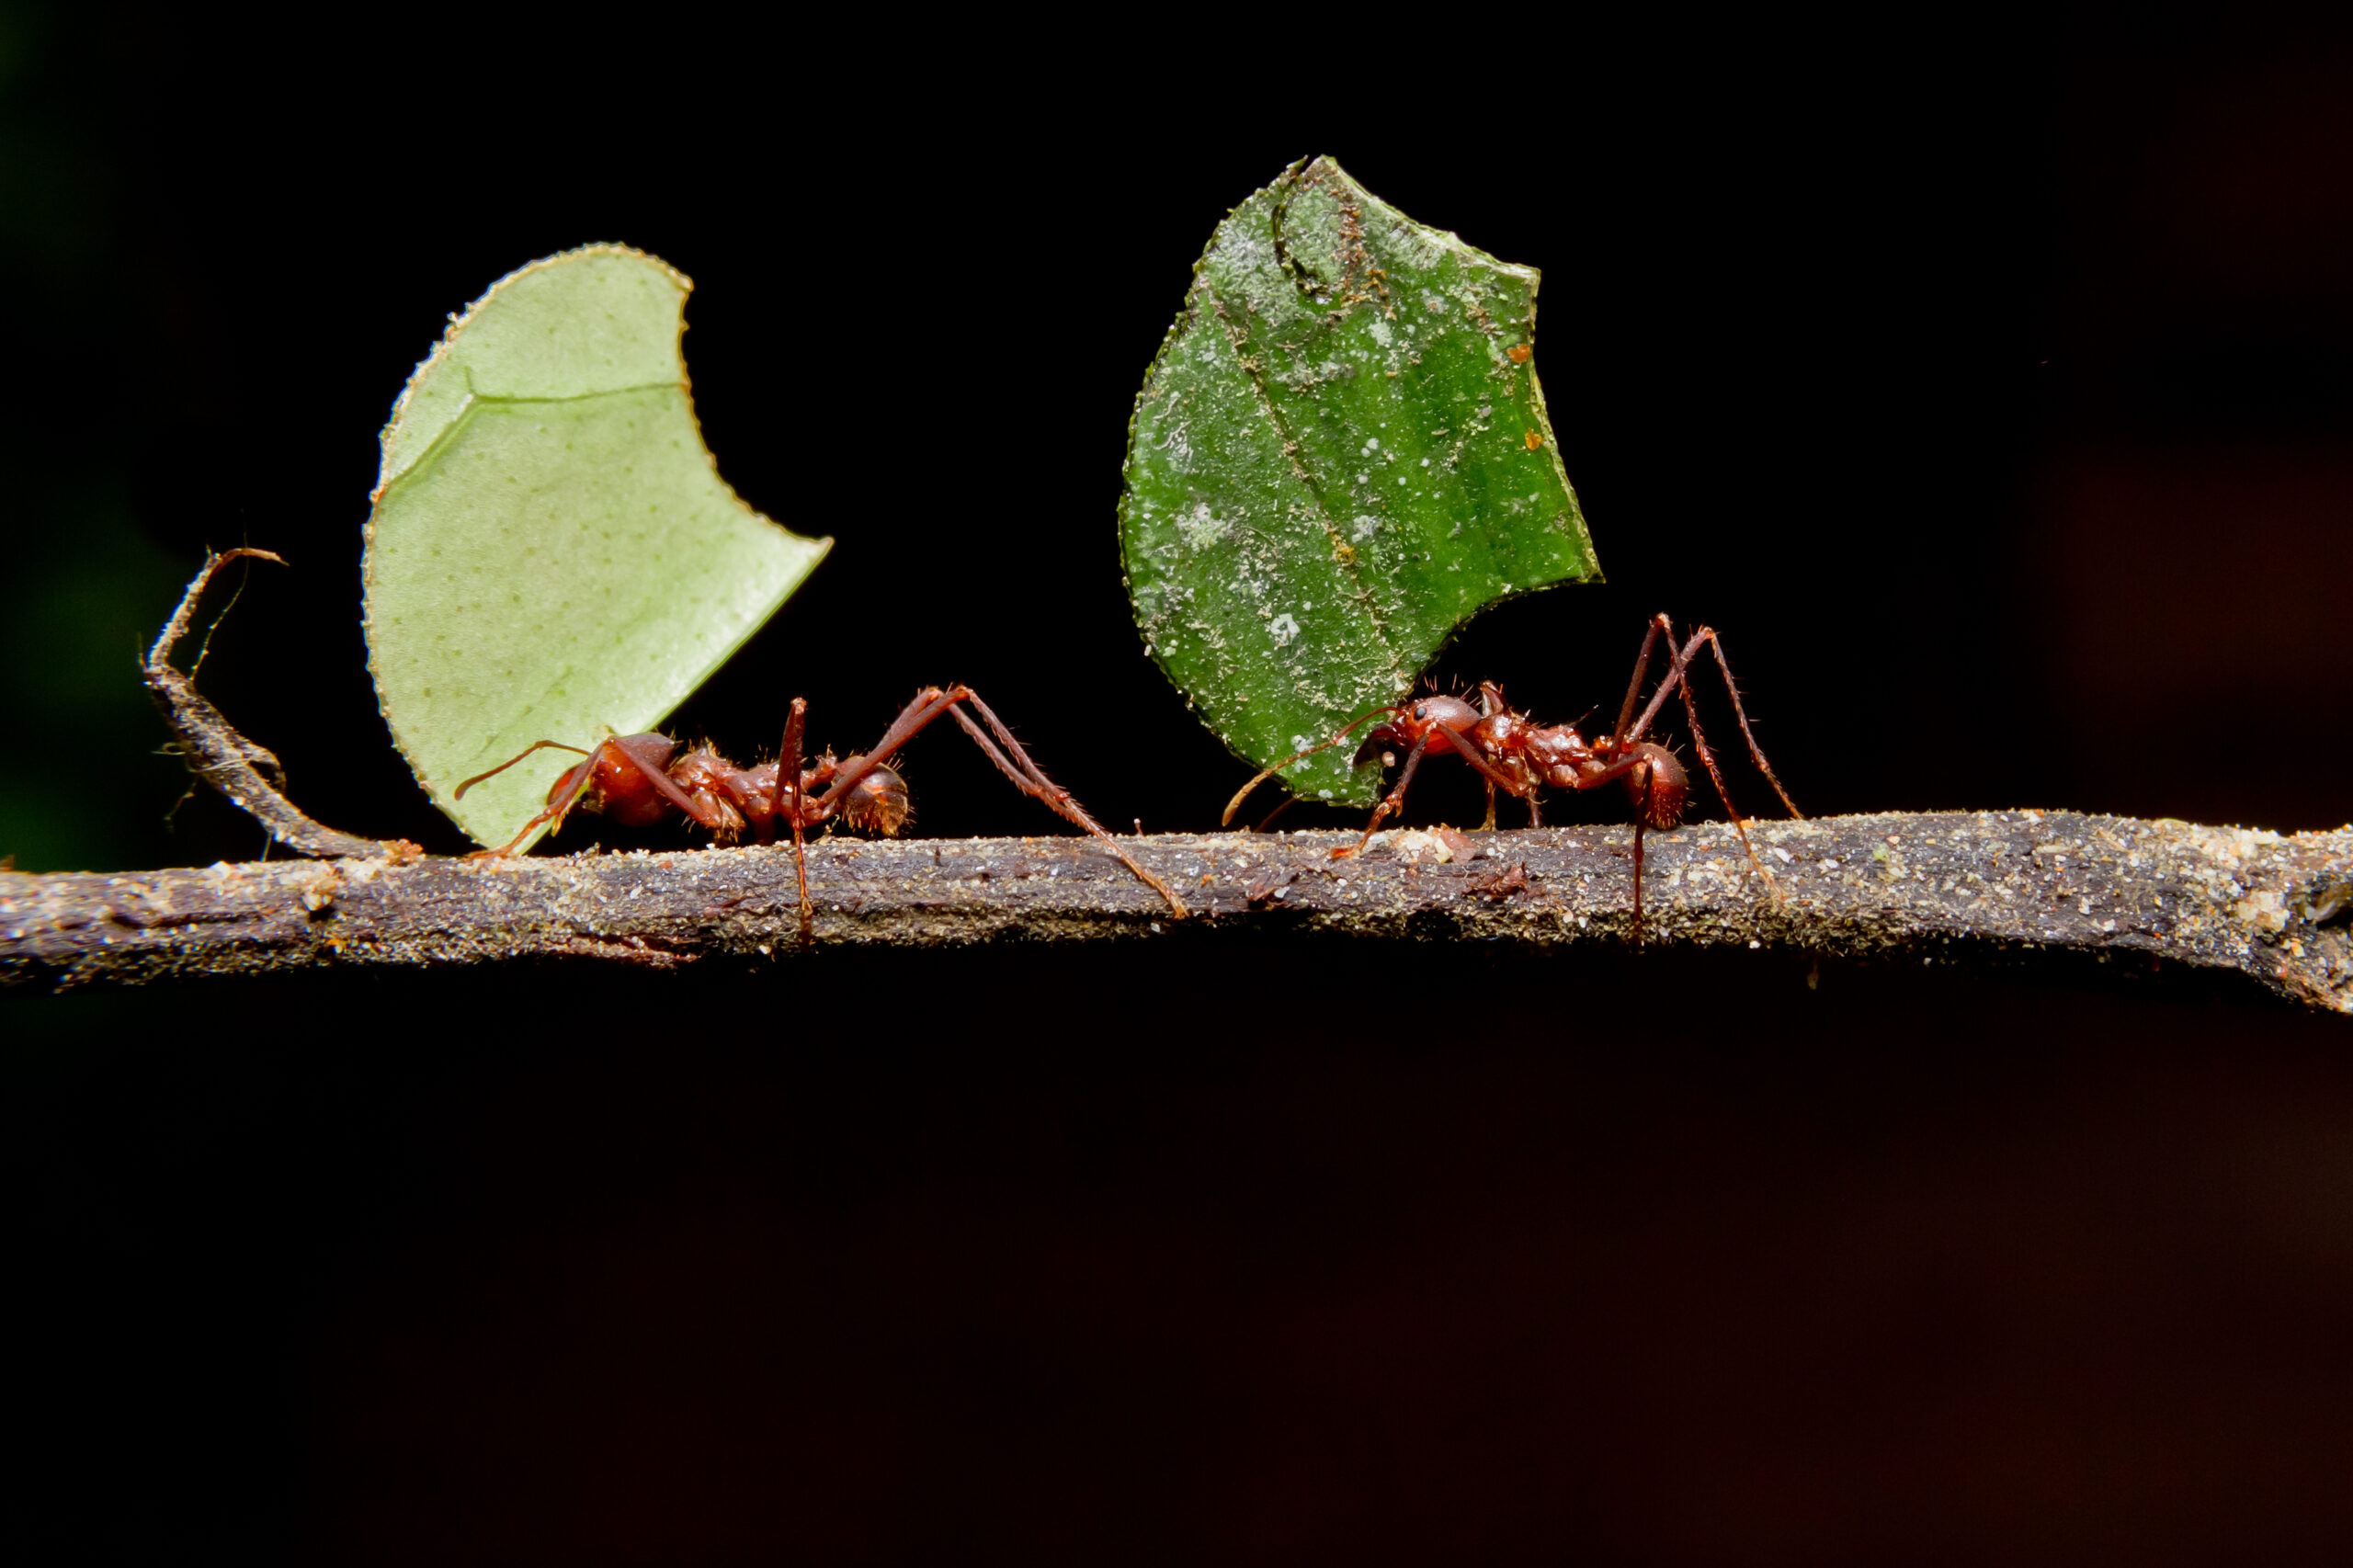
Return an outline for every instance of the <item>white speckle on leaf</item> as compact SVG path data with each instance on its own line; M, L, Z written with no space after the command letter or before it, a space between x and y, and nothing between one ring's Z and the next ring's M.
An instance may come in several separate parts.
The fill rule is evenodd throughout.
M1180 538L1187 548L1197 550L1222 540L1232 531L1232 521L1214 517L1209 505L1205 502L1196 505L1189 513L1179 513L1175 520Z
M1384 347L1390 347L1392 342L1392 333L1385 321L1375 316L1369 323L1370 334L1375 341Z
M1285 646L1298 634L1299 629L1296 619L1288 612L1276 617L1269 624L1268 631L1278 647Z
M1370 539L1379 531L1380 520L1370 515L1360 515L1353 519L1352 537L1359 540Z

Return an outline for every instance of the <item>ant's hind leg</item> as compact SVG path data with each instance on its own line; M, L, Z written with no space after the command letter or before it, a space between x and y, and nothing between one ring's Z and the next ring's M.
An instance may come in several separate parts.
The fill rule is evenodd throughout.
M1802 819L1802 814L1794 804L1778 778L1755 739L1745 712L1738 689L1722 646L1720 636L1711 629L1702 627L1701 633L1707 640L1720 669L1740 728L1755 764L1768 779L1792 818Z
M1745 820L1732 801L1718 763L1704 736L1690 686L1687 679L1681 690L1683 703L1696 750L1753 867L1778 899L1778 888L1769 871L1756 852L1745 832ZM1712 638L1713 633L1702 628L1701 636Z
M1176 918L1186 918L1189 912L1164 881L1136 861L1067 791L1049 779L989 707L968 688L957 687L961 701L977 710L988 726L986 733L958 705L948 710L997 767L1021 790L1101 841L1135 876L1160 894Z
M950 712L1004 775L1020 789L1100 840L1134 874L1162 896L1176 917L1183 918L1188 913L1165 882L1135 861L1071 796L1044 775L990 709L968 687L959 685L948 688L927 687L916 695L873 748L835 772L831 787L814 804L814 812L827 812L859 781L889 760L905 743L942 714ZM977 710L1004 745L1004 751L962 710L966 702Z
M798 885L801 942L806 946L813 938L813 912L806 875L801 766L807 705L805 699L797 696L791 701L779 751L777 784L771 804L771 822L778 815L786 815L791 835Z
M1662 635L1665 636L1672 653L1674 633L1671 619L1663 612L1651 618L1636 661L1618 722L1612 733L1612 750L1620 749L1627 741L1639 737L1639 730L1630 734L1643 680L1655 647Z

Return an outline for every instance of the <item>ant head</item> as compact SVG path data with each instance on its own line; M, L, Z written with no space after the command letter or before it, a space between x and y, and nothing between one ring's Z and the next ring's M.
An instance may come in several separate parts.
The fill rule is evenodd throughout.
M900 776L889 767L878 767L856 782L841 802L841 814L854 828L894 837L910 816L910 802L906 785Z
M1460 732L1467 732L1480 716L1479 710L1459 697L1434 695L1415 700L1404 715L1415 733L1431 724L1438 724Z

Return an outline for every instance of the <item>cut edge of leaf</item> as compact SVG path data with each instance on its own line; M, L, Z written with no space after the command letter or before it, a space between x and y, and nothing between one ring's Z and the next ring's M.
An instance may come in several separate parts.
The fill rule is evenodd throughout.
M1313 165L1325 165L1368 200L1453 249L1499 271L1527 278L1529 287L1529 340L1532 350L1542 268L1533 265L1509 262L1463 239L1454 231L1419 222L1370 190L1329 153L1311 153L1291 161L1272 179L1227 209L1192 264L1184 300L1155 347L1130 411L1124 450L1133 453L1141 419L1164 361L1196 315L1196 301L1217 232L1256 196L1278 187L1293 187ZM1502 593L1478 605L1456 621L1393 700L1404 701L1473 622L1504 605L1570 586L1607 583L1582 503L1571 483L1566 487L1574 503L1575 540L1589 568L1585 574ZM1153 636L1136 609L1129 555L1128 509L1133 498L1132 488L1123 483L1117 508L1120 525L1122 585L1129 594L1131 615L1145 659L1199 722L1237 762L1256 772L1265 766L1200 715L1193 698L1154 653ZM1565 462L1531 351L1528 370L1533 409L1550 454L1565 476ZM1341 805L1298 793L1291 779L1278 772L1267 780L1306 804ZM1380 772L1376 767L1367 806L1379 797ZM1349 770L1351 778L1376 765L1370 761Z
M801 536L748 503L718 469L717 457L703 436L684 356L685 301L693 290L692 278L659 256L620 243L591 243L532 261L502 276L450 321L441 338L413 371L380 435L380 453L386 453L415 392L448 358L464 329L506 285L528 275L587 256L612 256L652 264L669 276L679 290L671 350L680 374L675 383L685 396L687 412L713 477L725 494L749 517L808 550L805 564L784 581L771 601L687 686L684 693L648 722L658 727L743 648L815 572L836 542L832 536ZM372 630L374 540L377 508L388 492L448 442L484 400L469 395L398 473L387 472L388 461L380 461L379 482L369 494L370 511L363 527L362 629L372 689L397 751L428 798L460 832L489 846L461 823L448 781L427 779L407 736L384 705L377 676ZM517 845L515 853L528 853L549 831L543 824Z
M472 395L451 412L440 428L395 472L390 468L392 440L408 415L413 400L448 359L466 328L508 286L524 278L583 257L610 256L651 264L666 275L678 290L677 322L673 345L674 356L683 371L684 304L694 287L691 278L660 257L619 242L592 242L529 262L500 277L461 312L450 317L441 337L411 372L380 436L380 473L369 497L371 511L393 483L424 462L462 420L475 400ZM682 372L680 385L688 384Z

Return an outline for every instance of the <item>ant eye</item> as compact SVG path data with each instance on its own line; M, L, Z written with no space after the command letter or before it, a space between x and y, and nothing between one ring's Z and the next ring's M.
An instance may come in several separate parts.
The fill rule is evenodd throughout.
M1412 718L1417 722L1425 721L1427 717L1427 707L1426 703L1416 702L1412 710Z

